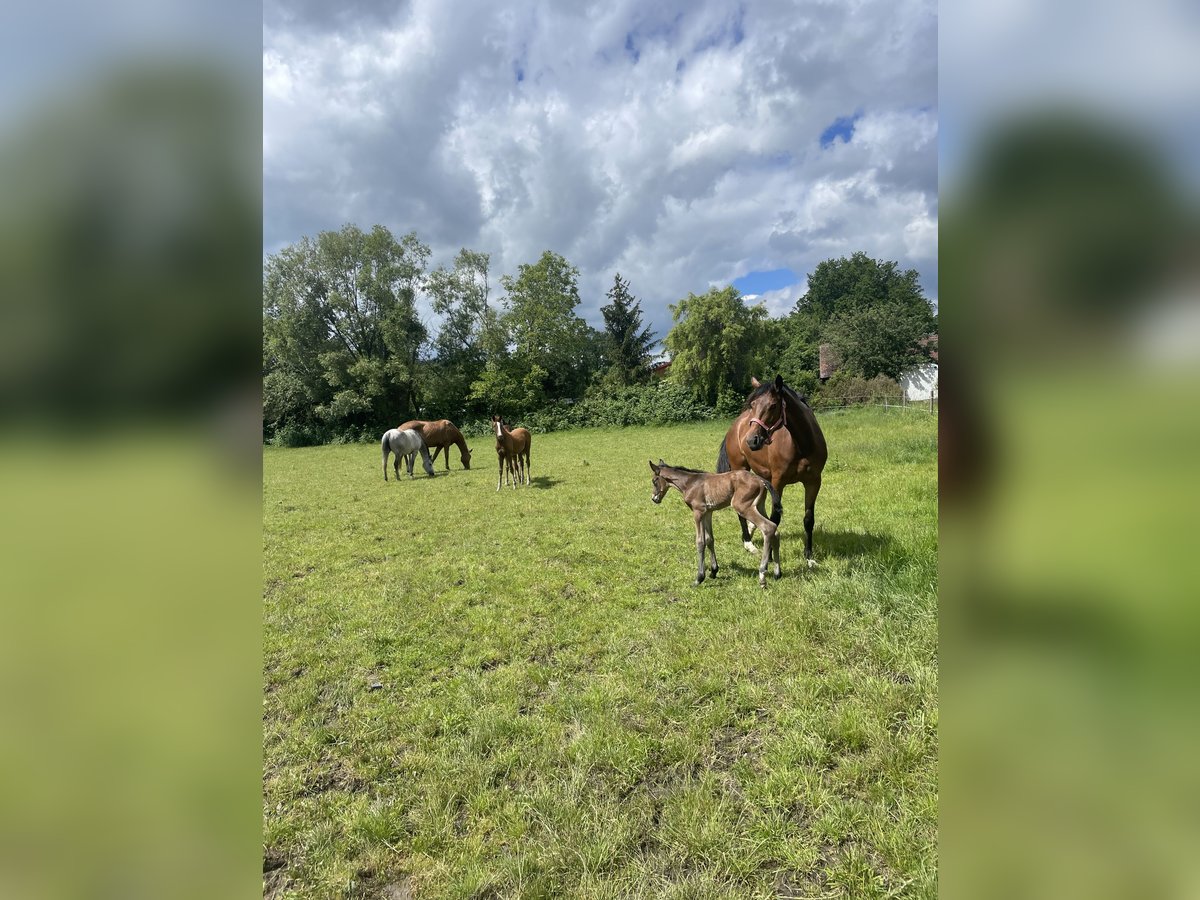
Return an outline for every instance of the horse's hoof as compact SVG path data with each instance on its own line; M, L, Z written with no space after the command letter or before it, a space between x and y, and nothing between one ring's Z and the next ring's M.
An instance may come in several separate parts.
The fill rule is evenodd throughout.
M744 548L747 552L754 553L758 552L752 541L744 541L743 544Z
M780 570L776 569L774 573L774 577L777 581L778 580L782 577L782 574Z
M693 583L693 586L699 586L703 583L704 579L705 578L702 577L695 579Z
M815 568L817 564L813 558L807 558L807 564L810 569Z

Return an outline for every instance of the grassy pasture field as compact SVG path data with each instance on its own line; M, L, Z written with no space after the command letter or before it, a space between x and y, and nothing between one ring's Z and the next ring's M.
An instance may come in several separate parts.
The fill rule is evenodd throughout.
M802 489L785 490L782 529L783 579L757 587L757 557L744 552L732 511L713 515L720 576L694 588L695 552L692 516L674 491L654 506L647 459L712 470L727 422L534 434L530 486L497 493L493 440L473 438L474 468L463 472L454 449L449 472L384 483L377 445L264 450L264 893L273 897L933 897L937 888L937 425L928 412L860 408L818 414L831 452L816 513L815 570L802 565Z

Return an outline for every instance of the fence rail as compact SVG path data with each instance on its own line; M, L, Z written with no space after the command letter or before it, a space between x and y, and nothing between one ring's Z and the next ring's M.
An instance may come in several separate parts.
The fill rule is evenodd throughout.
M875 395L863 395L838 398L837 402L822 402L819 397L813 398L812 407L815 411L822 411L840 409L845 409L858 406L880 406L886 409L901 409L927 412L932 414L938 412L938 399L935 391L928 399L920 400L909 400L903 396L891 397Z

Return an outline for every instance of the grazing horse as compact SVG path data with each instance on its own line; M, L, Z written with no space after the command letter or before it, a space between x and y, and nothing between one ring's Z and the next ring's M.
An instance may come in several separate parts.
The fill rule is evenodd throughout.
M501 416L493 415L491 420L496 440L496 449L498 456L499 469L498 492L503 482L506 469L510 474L510 480L514 489L519 483L529 484L529 466L531 442L531 434L526 428L510 429ZM512 481L514 475L516 480Z
M740 515L753 521L765 538L759 570L760 587L766 587L766 573L771 555L775 556L775 578L780 578L777 531L782 512L779 494L769 481L742 469L714 474L686 468L667 466L660 457L659 464L649 463L653 476L653 502L660 503L670 487L676 487L693 513L696 529L696 543L698 554L698 569L694 584L699 585L705 580L705 547L710 554L711 576L715 579L718 569L711 520L712 511L732 506ZM769 491L772 498L773 508L771 517L767 518L759 509Z
M381 442L383 461L383 472L386 483L389 453L395 453L394 468L397 481L400 476L400 463L402 457L407 457L407 471L409 478L413 478L413 463L416 452L421 454L423 467L428 476L433 477L435 474L427 447L419 429L390 429L382 435Z
M427 447L433 450L431 460L435 462L440 452L445 451L445 469L449 472L449 449L452 444L458 446L464 471L470 469L471 452L461 432L449 419L432 421L412 420L398 426L398 431L422 426L422 433Z
M804 485L804 502L805 556L810 567L815 565L812 550L812 535L815 518L815 503L820 489L822 472L827 459L827 449L823 433L805 398L784 384L781 376L764 385L752 377L753 389L747 399L745 409L730 426L719 450L717 472L747 469L768 480L780 496L786 485L800 483ZM748 552L756 552L746 518L739 513L743 543Z

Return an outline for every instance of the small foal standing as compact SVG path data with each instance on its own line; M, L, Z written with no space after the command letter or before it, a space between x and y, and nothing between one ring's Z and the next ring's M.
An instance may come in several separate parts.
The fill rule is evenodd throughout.
M766 573L772 553L775 560L774 574L777 579L781 575L777 531L782 512L779 493L768 481L744 469L716 474L685 468L668 466L660 457L659 464L649 463L653 476L653 502L660 503L670 487L675 487L693 512L696 528L696 543L699 560L695 585L701 584L705 578L705 547L711 556L711 574L715 579L718 569L711 520L711 511L732 506L739 514L759 528L764 538L763 553L759 569L759 586L766 587ZM769 519L759 511L758 505L768 491L772 499L772 514Z
M524 428L509 429L501 417L493 414L491 421L496 440L496 450L498 455L499 469L498 492L503 484L506 470L509 474L509 479L514 489L521 483L529 484L529 463L531 440L530 432Z

